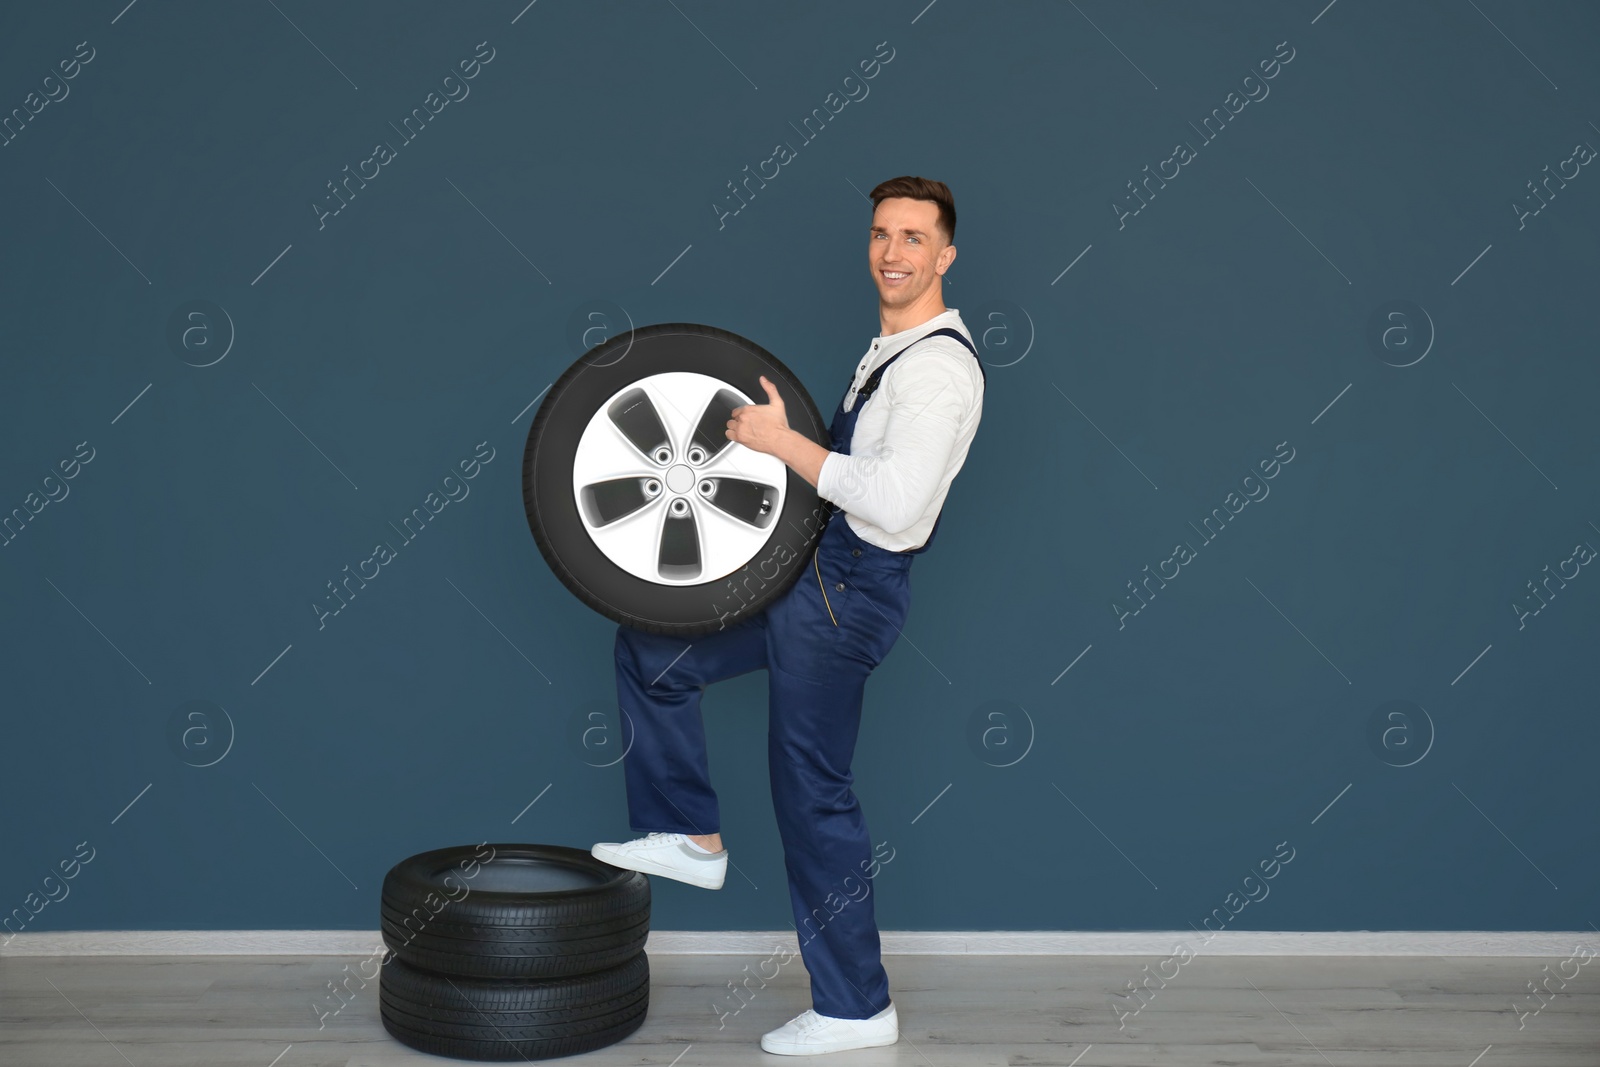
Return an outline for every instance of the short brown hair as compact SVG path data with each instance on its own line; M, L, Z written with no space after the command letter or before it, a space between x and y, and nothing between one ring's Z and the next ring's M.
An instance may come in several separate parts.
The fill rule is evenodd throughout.
M875 211L885 198L906 198L931 201L937 204L939 209L939 224L948 243L953 243L956 226L956 211L952 194L946 183L913 176L900 176L880 183L872 190L870 197Z

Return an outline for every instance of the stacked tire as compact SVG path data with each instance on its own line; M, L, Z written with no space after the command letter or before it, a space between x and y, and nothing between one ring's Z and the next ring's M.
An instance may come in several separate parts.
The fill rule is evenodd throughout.
M623 1040L643 1023L649 1006L649 968L644 946L648 933L651 893L646 875L602 863L587 852L559 845L486 844L425 851L397 863L384 878L381 908L382 935L388 950L379 985L383 1027L401 1043L430 1054L473 1060L538 1060L588 1052Z

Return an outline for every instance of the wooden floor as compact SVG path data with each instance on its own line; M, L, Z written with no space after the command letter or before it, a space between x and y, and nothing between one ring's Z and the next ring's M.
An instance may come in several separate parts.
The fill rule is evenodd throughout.
M1132 957L896 955L884 957L902 1029L898 1045L805 1058L771 1056L759 1050L759 1036L810 1005L806 974L794 961L719 1029L712 1003L747 963L754 974L765 956L656 955L651 955L652 991L648 1018L632 1036L603 1050L554 1062L589 1065L737 1065L811 1062L838 1067L890 1064L929 1067L1187 1067L1191 1065L1319 1065L1323 1067L1524 1067L1600 1065L1600 971L1585 967L1538 1013L1520 1019L1513 1005L1530 1006L1527 984L1556 972L1561 960L1538 958L1195 957L1120 1030L1112 996L1157 962ZM414 1052L390 1038L379 1023L375 984L370 984L319 1030L315 1004L346 965L357 972L360 958L261 956L0 958L0 1067L343 1067L456 1062Z

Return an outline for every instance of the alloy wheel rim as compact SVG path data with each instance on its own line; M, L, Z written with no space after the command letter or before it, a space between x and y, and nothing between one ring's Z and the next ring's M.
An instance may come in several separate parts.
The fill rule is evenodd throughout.
M580 437L573 464L573 494L584 530L598 549L619 568L645 581L665 585L689 585L717 580L745 566L769 539L772 524L782 510L788 470L781 460L727 439L726 424L734 407L754 402L750 397L717 378L693 372L663 372L631 382L599 405Z

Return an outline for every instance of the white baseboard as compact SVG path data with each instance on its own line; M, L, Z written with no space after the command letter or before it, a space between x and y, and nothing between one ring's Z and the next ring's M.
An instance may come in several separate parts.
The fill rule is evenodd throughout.
M1198 955L1321 956L1495 956L1550 957L1570 955L1580 943L1596 939L1592 931L1220 931L1210 936L1188 931L882 931L881 942L885 955L919 954L1169 956L1181 944ZM0 957L146 955L304 955L371 956L383 947L378 931L314 930L231 930L223 931L85 931L14 934L0 940ZM770 954L777 946L797 946L795 931L650 931L645 951L660 954Z

